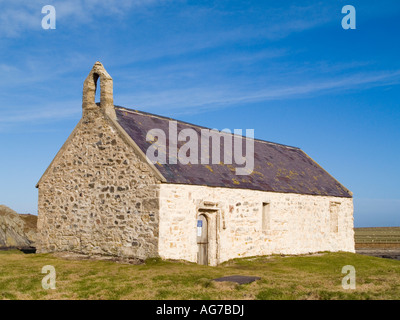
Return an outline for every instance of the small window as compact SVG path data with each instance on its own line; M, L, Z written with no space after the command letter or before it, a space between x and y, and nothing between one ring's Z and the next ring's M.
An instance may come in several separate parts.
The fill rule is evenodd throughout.
M339 227L339 209L340 203L334 202L330 202L330 231L334 233L338 233Z
M270 230L270 204L271 203L263 202L262 207L262 231L265 231Z

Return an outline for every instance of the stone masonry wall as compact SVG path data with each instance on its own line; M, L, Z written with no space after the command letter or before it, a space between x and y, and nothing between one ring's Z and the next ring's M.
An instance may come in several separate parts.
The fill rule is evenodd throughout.
M196 239L196 223L199 209L205 214L209 223L209 265L215 265L229 259L250 256L276 254L300 254L323 251L347 251L354 252L353 211L353 199L345 198L267 192L248 190L199 186L162 184L160 188L160 216L159 253L162 258L173 259L181 259L196 262L198 249ZM262 211L263 203L269 203L269 217L268 226L264 231L262 225ZM332 228L331 213L337 209L337 229Z
M132 147L126 143L100 109L88 110L74 132L39 183L38 252L68 251L89 254L115 255L128 257L147 258L158 254L159 186L158 181L148 165L141 160Z

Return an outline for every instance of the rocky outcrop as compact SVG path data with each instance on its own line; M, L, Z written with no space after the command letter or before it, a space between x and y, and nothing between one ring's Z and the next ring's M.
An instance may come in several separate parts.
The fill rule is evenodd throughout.
M4 205L0 205L0 248L27 248L35 246L36 229L36 225L37 217L32 215L24 214L26 215L20 215L11 209Z

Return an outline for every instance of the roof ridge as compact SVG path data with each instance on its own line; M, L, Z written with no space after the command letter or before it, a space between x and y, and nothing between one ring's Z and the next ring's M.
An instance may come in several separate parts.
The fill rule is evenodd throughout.
M172 118L169 117L138 110L134 109L130 109L122 106L114 105L115 108L118 108L126 111L150 116L167 120L173 120L183 124L185 124L196 127L204 129L214 130L213 129L199 125L180 120ZM276 145L288 148L296 149L297 150L301 150L301 148L297 147L269 141L260 139L254 138L254 140L260 142L269 144ZM238 135L234 133L228 133L227 131L227 134L236 135L247 139L250 138L242 135Z

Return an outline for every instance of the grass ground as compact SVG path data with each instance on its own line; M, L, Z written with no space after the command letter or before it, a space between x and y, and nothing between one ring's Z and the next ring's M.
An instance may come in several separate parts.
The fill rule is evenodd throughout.
M323 253L319 255L289 257L277 256L240 259L230 261L217 267L208 267L190 263L174 262L151 259L142 265L133 265L104 261L80 260L72 261L54 257L50 254L24 254L18 251L0 251L0 299L7 299L186 299L311 299L400 299L400 261L371 257L348 253ZM258 276L262 279L250 284L241 285L215 282L211 279L227 275L249 275ZM353 265L356 270L356 290L344 290L341 285L344 275L341 271L344 265ZM56 289L43 289L41 283L44 276L41 272L44 265L53 265L56 271Z

